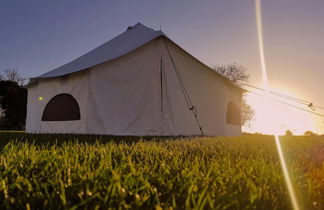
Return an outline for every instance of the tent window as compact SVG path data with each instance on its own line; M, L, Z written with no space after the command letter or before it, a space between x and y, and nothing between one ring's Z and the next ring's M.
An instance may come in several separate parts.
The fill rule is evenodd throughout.
M42 117L42 121L65 121L80 120L80 111L79 106L76 100L72 95L68 94L59 94L52 98L47 104L44 110Z
M227 106L226 122L229 124L236 125L241 125L241 113L239 108L234 102L230 101Z

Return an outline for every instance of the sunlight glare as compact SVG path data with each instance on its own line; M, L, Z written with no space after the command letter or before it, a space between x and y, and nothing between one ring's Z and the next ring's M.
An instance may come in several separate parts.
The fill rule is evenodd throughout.
M264 51L263 41L262 22L261 3L260 1L262 0L257 0L255 1L256 15L257 30L258 38L258 43L260 56L261 64L262 75L263 81L263 85L267 95L269 92L269 85L267 73L266 69L266 65Z
M254 109L255 113L249 127L243 127L243 131L253 133L257 132L265 134L269 134L284 135L286 130L292 131L294 135L303 135L305 131L309 130L317 133L316 123L312 117L307 113L301 110L295 109L288 106L279 102L270 99L265 96L249 93L244 96L249 105ZM285 102L287 101L281 100Z
M288 171L285 160L283 154L280 141L278 135L274 135L275 137L276 144L279 157L281 165L282 170L284 174L285 181L289 192L290 197L294 210L298 210L300 209L297 201L297 197L295 195L293 187Z
M255 0L256 17L258 36L259 47L261 63L264 87L266 93L265 93L269 98L269 84L267 74L265 59L264 52L263 42L262 25L261 3L261 0ZM285 180L288 190L292 204L294 210L300 210L297 200L290 178L287 167L286 165L278 135L274 135L277 148L281 165L284 175Z

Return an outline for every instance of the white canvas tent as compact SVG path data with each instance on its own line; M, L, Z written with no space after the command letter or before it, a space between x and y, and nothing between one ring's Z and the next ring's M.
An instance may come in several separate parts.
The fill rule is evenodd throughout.
M138 23L115 38L71 62L58 68L32 79L28 87L28 103L27 108L26 131L30 133L67 133L145 136L150 135L160 136L189 135L227 136L241 134L240 117L240 107L242 95L242 90L234 85L228 80L196 59L173 42L162 31L155 31Z

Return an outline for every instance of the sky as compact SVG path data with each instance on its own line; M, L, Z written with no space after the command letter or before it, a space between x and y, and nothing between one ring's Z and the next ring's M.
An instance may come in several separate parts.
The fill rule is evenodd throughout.
M245 66L250 77L249 84L262 87L262 79L257 37L254 0L212 0L208 1L184 0L173 1L141 0L134 1L118 0L59 0L53 1L45 0L12 0L0 2L0 72L10 68L18 69L24 77L34 77L60 66L74 59L100 45L126 30L126 28L139 22L157 30L161 28L170 38L194 56L211 67L217 65L235 62ZM263 0L262 4L265 56L270 86L273 90L310 101L319 106L324 106L322 82L324 74L324 0L275 0L267 1ZM300 134L303 129L324 133L324 119L272 101L264 100L264 97L248 94L247 99L257 113L251 123L251 128L244 128L250 132L270 133L275 131L281 133L288 129ZM324 109L315 111L324 114Z

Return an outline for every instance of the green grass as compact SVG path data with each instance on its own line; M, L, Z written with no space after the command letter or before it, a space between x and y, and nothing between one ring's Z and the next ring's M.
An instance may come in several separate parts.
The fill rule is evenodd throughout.
M0 209L105 209L109 208L154 209L279 209L290 209L291 207L288 194L280 166L274 140L271 136L249 135L233 138L200 138L158 139L151 137L143 139L132 137L118 137L82 135L31 135L23 133L10 133L2 132L0 136ZM324 209L324 166L320 152L324 153L324 137L282 137L282 143L292 179L302 209Z

